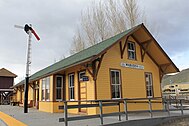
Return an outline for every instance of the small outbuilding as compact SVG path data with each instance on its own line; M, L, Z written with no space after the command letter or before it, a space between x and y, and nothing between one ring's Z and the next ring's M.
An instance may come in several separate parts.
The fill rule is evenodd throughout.
M18 77L17 76L17 75L4 68L3 68L1 69L0 70L0 104L6 104L10 103L10 98L13 94L13 89L10 88L13 86L14 82L14 78Z

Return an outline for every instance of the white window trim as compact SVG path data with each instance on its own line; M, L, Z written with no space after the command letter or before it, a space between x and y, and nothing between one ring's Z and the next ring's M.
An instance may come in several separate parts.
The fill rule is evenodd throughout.
M146 90L146 94L147 98L153 98L153 92L154 94L153 87L153 79L152 81L153 77L152 79L152 73L146 72L145 75L145 80ZM146 75L149 75L147 76L151 78L150 81L151 81L149 86L148 84L147 86L146 81ZM151 86L150 90L148 91L151 91L152 96L148 96L147 91L149 90L146 88L150 87Z
M70 89L73 88L74 94L75 95L75 86L73 82L73 86L70 86L70 76L73 76L73 79L75 82L74 78L75 80L75 75L73 74L69 74L68 84L69 92L69 99L70 101L74 101L75 100L75 96L74 97L73 95L74 99L71 99L71 96Z
M45 81L45 78L43 78L42 81L42 88L43 94L41 91L42 95L41 100L44 101L45 101L45 93L46 85L44 81ZM44 95L44 99L43 97Z
M50 77L46 77L46 89L47 89L47 81L48 83L49 89L48 87L49 93L49 98L45 100L47 101L50 101ZM46 90L45 90L45 91L46 91Z
M120 70L110 70L111 73L113 71L113 72L118 72L119 73L119 84L112 84L112 78L111 78L111 86L114 85L118 86L119 85L120 98L112 98L112 99L121 99L122 96L121 96L121 73ZM111 95L112 95L112 91L111 91ZM116 79L115 79L115 82L116 82ZM112 74L110 73L110 74ZM111 88L113 88L111 87ZM112 96L111 97L112 97Z
M44 90L44 100L41 96L41 101L50 101L50 81L50 77L46 77L42 79L42 90L40 91ZM49 98L47 100L46 98L47 96L46 95L47 83L49 79L49 89L48 87L49 93ZM43 85L44 83L44 87L43 89Z
M129 44L133 45L133 49L135 50L129 49L129 45L128 47L128 59L132 60L136 60L136 51L135 47L136 49L135 44L134 42L127 42L129 43L127 44L131 43ZM129 56L129 52L134 52L134 58L130 58Z

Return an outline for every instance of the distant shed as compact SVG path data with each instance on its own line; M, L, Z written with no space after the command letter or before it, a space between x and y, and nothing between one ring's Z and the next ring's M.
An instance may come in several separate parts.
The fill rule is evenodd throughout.
M0 70L0 104L3 104L8 102L9 104L10 100L10 96L12 95L13 91L14 90L10 88L13 86L14 82L14 78L18 77L17 76L17 75L4 68L3 68L1 69Z

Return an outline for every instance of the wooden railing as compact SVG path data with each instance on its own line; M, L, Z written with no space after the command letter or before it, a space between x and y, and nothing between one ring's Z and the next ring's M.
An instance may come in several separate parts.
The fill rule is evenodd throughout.
M183 105L183 103L189 103L189 101L182 99L167 99L159 97L155 97L157 98L140 98L130 99L126 98L122 99L104 100L96 100L78 101L64 101L63 100L64 104L63 106L59 106L59 109L63 109L64 111L64 118L59 118L59 122L64 122L65 124L65 126L68 126L68 122L71 121L81 120L88 119L96 118L100 118L100 124L103 125L104 123L104 119L102 118L109 116L118 116L118 120L121 121L121 115L125 115L125 120L128 120L128 113L136 112L134 113L143 112L149 112L151 119L153 116L153 112L167 112L169 117L170 115L170 111L181 111L181 115L184 115L184 110L189 110L188 108L184 108ZM99 109L99 114L93 115L82 116L68 117L68 109L85 108L91 108L93 107L98 107ZM149 109L148 110L132 111L128 111L128 103L130 104L143 103L147 103L149 107ZM118 106L118 108L117 112L109 113L103 113L103 107L107 107L108 106ZM154 110L152 109L153 105L152 103L159 103L164 105L164 108L160 110ZM176 104L175 109L174 109L168 107L172 104ZM120 104L123 104L124 108L124 111L121 111L120 106ZM74 103L72 102L78 103L78 104L74 105L68 105L68 103ZM79 103L84 102L87 104L79 104Z

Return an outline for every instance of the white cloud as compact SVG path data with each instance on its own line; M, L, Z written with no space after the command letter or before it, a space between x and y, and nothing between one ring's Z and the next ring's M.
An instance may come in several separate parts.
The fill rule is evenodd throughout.
M189 50L184 52L179 53L179 52L173 56L172 55L172 59L174 62L179 68L181 70L189 68L189 63L188 65L189 57Z

